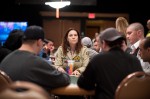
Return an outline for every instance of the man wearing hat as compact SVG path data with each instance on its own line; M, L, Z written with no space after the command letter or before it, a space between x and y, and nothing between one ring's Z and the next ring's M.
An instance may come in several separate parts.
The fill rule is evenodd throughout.
M38 55L38 54L41 50L43 46L44 37L44 33L43 29L39 26L31 26L27 28L24 33L23 42L20 48L19 49L14 51L7 56L6 57L1 63L0 65L0 69L7 73L13 81L21 80L22 81L28 81L33 82L41 86L47 90L50 91L50 89L51 89L68 85L70 83L70 79L68 75L64 73L57 71L54 67L50 65L42 58L36 55Z
M125 52L124 52L122 48L123 44L125 41L124 37L114 28L108 28L106 29L100 33L99 39L101 44L102 52L95 56L89 63L87 67L80 77L79 78L77 84L78 82L79 87L83 88L87 90L95 90L96 95L95 93L94 99L113 99L117 87L120 83L128 74L138 71L142 71L142 68L140 62L136 57Z
M97 52L91 48L92 46L92 41L89 37L85 37L81 39L81 43L82 45L87 47L89 49L87 49L89 56L90 60L96 55L99 53Z

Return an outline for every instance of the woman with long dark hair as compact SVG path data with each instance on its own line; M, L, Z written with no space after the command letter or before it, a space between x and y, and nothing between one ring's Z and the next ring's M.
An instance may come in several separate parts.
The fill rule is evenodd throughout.
M87 47L82 46L81 43L80 33L76 30L72 28L70 28L66 33L63 40L62 44L58 49L56 53L55 65L58 70L64 72L66 72L67 62L68 60L72 60L74 61L73 72L72 71L71 75L80 75L80 73L84 71L89 61L89 56L87 51Z

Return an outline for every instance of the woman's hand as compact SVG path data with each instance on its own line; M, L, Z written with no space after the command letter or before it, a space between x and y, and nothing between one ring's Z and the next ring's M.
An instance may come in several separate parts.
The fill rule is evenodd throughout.
M71 74L76 76L79 77L80 76L80 72L77 70L76 70Z
M49 50L50 50L50 51L52 54L55 48L54 46L51 46Z
M57 70L63 73L67 73L66 72L62 67L58 67Z

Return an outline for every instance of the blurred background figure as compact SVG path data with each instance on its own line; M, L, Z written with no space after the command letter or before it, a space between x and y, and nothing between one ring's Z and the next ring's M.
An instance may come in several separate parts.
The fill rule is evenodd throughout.
M143 61L139 55L138 52L139 54L139 44L142 39L144 39L144 28L142 24L138 22L137 22L130 24L128 27L126 33L128 34L126 36L130 43L131 44L133 45L131 45L132 53L131 54L137 57L138 57L139 61L140 60L142 67L144 71L144 72L149 73L150 73L150 64L147 62L143 62Z
M54 46L54 42L52 40L48 39L44 39L44 45L40 53L39 52L39 56L49 61L47 62L50 62L50 65L52 62L52 65L55 59L54 54L55 47ZM51 60L51 58L52 58L52 59Z
M120 32L121 32L124 37L126 34L126 30L128 26L129 25L127 20L125 19L127 18L122 17L118 17L116 20L116 29Z
M129 25L127 19L123 17L118 17L116 20L116 28L123 36L126 40L125 41L123 44L123 47L122 47L125 52L129 53L133 50L130 48L130 43L129 42L126 38L126 30Z
M142 58L144 62L149 62L150 64L150 37L146 37L146 38L140 41L139 50L139 54L141 58Z
M0 47L0 63L5 57L6 56L11 52L17 49L21 46L22 42L22 40L24 33L22 30L14 29L16 30L12 30L9 35L6 41L3 46Z
M81 39L81 43L82 45L87 47L88 48L88 52L90 59L91 60L94 56L98 54L98 52L96 52L96 51L92 49L92 41L89 37L85 37Z
M147 22L147 23L148 33L147 31L146 37L150 37L150 18Z
M96 32L94 35L94 39L93 37L92 42L94 42L99 35L100 34Z
M144 39L144 28L142 24L138 22L137 22L130 24L127 28L126 34L127 32L126 37L129 41L131 45L131 50L132 48L133 52L132 54L136 56L139 54L137 54L139 50L139 46L140 40Z
M54 42L52 40L48 39L44 39L44 40L46 43L45 47L47 54L52 55L54 55L55 45L54 47Z
M89 57L87 49L87 47L81 45L81 41L80 34L76 29L75 29L72 28L68 29L64 36L62 44L58 49L56 52L55 61L55 66L58 70L62 72L66 72L67 68L67 61L70 60L74 60L75 62L74 61L74 66L72 75L77 75L77 76L81 74L85 69L87 65L89 62Z
M93 41L93 44L92 49L99 53L100 51L101 53L101 46L98 41L98 37L99 39L98 35Z
M95 33L95 38L99 36L99 33Z

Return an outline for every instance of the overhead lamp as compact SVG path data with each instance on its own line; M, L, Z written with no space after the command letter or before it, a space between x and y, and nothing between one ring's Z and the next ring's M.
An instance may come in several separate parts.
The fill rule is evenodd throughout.
M57 9L58 8L59 9L64 7L70 5L71 2L69 1L58 1L54 2L45 2L45 4L51 6L53 8Z
M60 0L62 1L49 2L45 2L45 5L49 5L51 7L56 9L56 18L59 18L59 9L64 7L67 6L68 6L72 3L69 1L64 1Z

